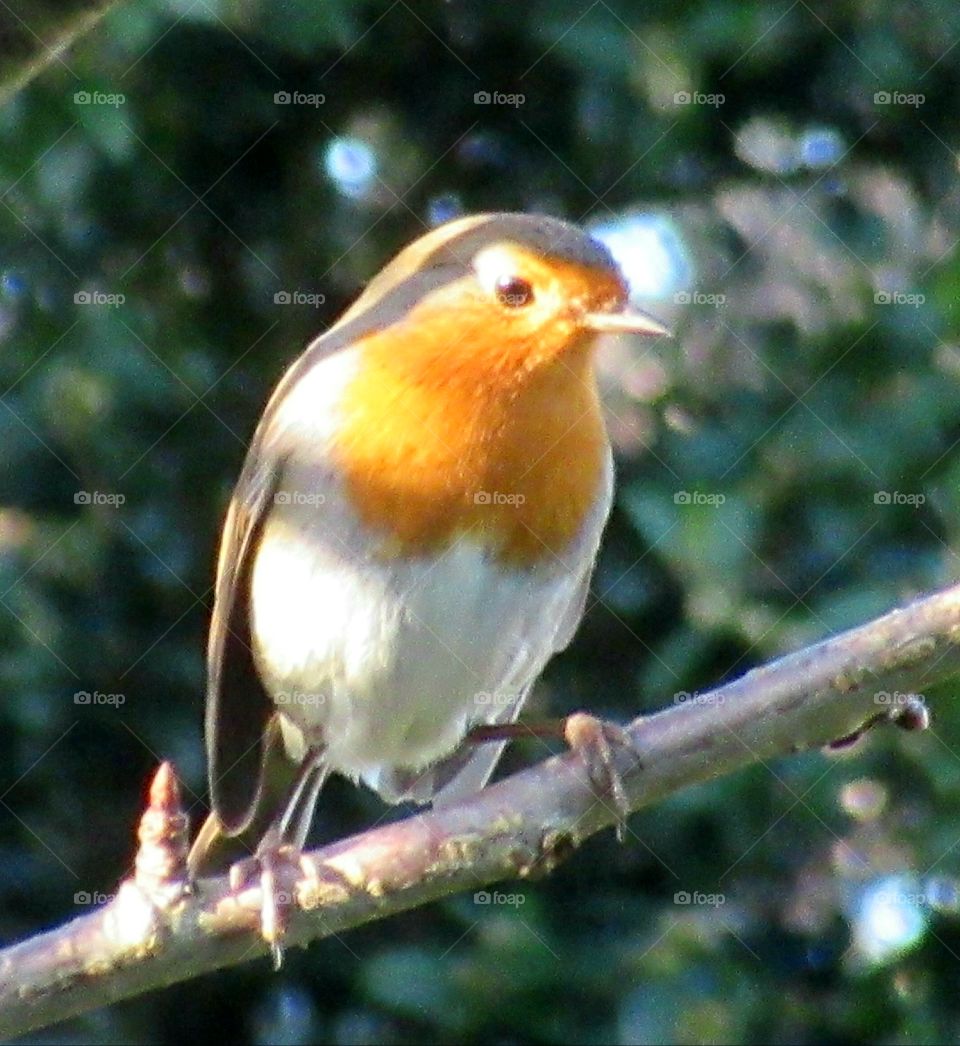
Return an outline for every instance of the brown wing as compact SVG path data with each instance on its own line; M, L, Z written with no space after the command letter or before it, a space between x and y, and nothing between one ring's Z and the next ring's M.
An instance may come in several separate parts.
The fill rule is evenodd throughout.
M255 443L243 470L226 517L218 562L214 605L207 650L208 672L205 730L211 805L228 836L242 832L254 817L263 785L264 739L266 728L275 708L262 683L253 658L250 612L250 583L255 550L279 480L280 461L271 469Z
M342 321L314 340L286 372L271 395L255 433L225 520L218 562L214 607L207 647L208 672L205 726L209 788L212 808L227 835L237 836L251 825L261 801L268 754L264 738L275 707L262 684L253 658L250 613L250 589L253 561L262 529L283 471L284 457L277 445L276 417L287 394L308 369L350 344L351 332Z

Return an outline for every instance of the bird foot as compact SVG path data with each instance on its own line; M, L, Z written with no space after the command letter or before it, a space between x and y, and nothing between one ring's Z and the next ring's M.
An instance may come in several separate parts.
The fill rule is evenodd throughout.
M283 959L282 942L288 928L290 915L296 905L296 885L307 871L301 850L282 841L276 832L269 830L259 845L255 854L232 865L229 874L230 887L236 893L259 885L261 893L261 935L270 947L275 970L279 970Z
M639 765L640 760L634 743L627 731L618 725L586 713L580 712L568 716L564 721L564 739L570 748L580 756L584 763L598 800L612 804L617 814L615 827L618 841L623 842L625 837L626 822L630 809L621 774L616 764L616 753L625 749L630 753L635 763Z

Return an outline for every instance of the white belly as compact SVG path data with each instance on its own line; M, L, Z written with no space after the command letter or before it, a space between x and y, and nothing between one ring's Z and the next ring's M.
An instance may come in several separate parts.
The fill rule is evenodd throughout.
M471 725L490 719L505 703L516 701L553 652L556 633L579 580L569 572L552 569L517 577L490 563L477 548L462 541L435 561L360 562L331 545L329 534L303 528L302 514L272 512L253 574L253 623L257 661L268 691L308 744L324 744L330 768L375 785L379 772L396 768L421 769L453 751Z

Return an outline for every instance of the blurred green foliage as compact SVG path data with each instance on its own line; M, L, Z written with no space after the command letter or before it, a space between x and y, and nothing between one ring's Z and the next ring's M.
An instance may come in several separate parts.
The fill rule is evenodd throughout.
M675 326L673 343L611 345L601 364L618 452L619 494L580 636L549 668L531 713L587 707L620 718L666 705L955 579L960 538L960 419L958 114L960 6L933 0L919 11L885 0L836 3L423 2L144 1L119 8L0 111L0 593L2 704L0 811L0 927L9 941L69 917L127 873L144 786L160 758L173 758L201 818L203 651L219 523L252 429L271 387L308 338L327 326L394 251L445 212L536 209L615 226L640 214L657 219L668 259L649 309ZM924 694L937 718L923 736L877 732L850 753L763 764L635 815L626 846L598 837L547 881L500 884L512 904L457 897L290 955L279 976L260 963L128 1002L33 1041L438 1042L954 1042L960 1033L957 805L960 801L960 721L948 687ZM359 830L385 813L371 794L334 780L320 804L318 839ZM524 95L520 105L477 104L480 91ZM507 770L544 754L522 744L506 756ZM276 92L323 96L322 103L275 102ZM319 304L277 304L281 293L313 295Z

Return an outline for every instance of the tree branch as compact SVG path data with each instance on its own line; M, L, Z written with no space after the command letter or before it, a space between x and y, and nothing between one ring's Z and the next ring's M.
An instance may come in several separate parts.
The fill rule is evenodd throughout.
M0 9L0 105L4 103L44 69L55 62L63 63L63 56L77 39L96 25L120 0L5 0Z
M960 671L960 585L750 672L736 681L631 724L629 731L643 764L638 768L628 751L617 753L630 806L635 810L691 785L757 762L850 738L881 718L922 726L922 699L900 691L924 689ZM259 889L232 896L225 878L202 880L192 891L185 882L186 830L172 773L163 767L151 792L151 805L142 821L136 877L122 884L114 902L61 927L0 952L0 1037L16 1036L127 997L267 954L259 932ZM579 756L573 753L546 761L487 788L458 805L421 814L324 847L305 858L309 873L293 886L295 903L286 945L301 945L439 898L503 879L547 874L586 838L617 820L617 811L596 797Z

